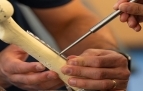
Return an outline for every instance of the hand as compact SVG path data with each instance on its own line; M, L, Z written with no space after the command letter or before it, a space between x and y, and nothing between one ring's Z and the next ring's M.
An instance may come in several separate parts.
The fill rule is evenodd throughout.
M130 73L129 69L128 68L128 64L127 60L123 55L118 53L114 51L109 50L93 49L88 49L79 56L69 56L68 59L67 65L66 65L62 68L62 72L67 75L74 76L68 80L68 83L72 86L73 86L85 89L98 90L102 90L119 91L117 90L122 91L125 89L126 89ZM116 84L113 83L113 80L117 81L116 82ZM114 90L114 85L116 85Z
M129 27L134 29L136 31L140 31L141 29L141 25L138 23L143 22L143 0L138 0L137 3L131 3L126 1L128 0L118 0L118 2L114 5L114 9L118 9L122 11L123 12L120 17L120 21L123 22L127 22Z
M0 82L1 86L5 87L5 88L11 85L14 85L25 90L39 90L52 89L56 89L64 85L62 81L58 78L58 76L55 72L51 71L44 71L45 69L45 67L41 64L38 62L24 62L28 56L28 54L16 46L14 45L12 45L8 47L0 53Z

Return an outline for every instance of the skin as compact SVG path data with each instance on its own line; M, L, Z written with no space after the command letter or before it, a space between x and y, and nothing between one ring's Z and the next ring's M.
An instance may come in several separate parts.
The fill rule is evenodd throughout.
M29 63L25 62L26 58L27 58L28 54L16 46L14 45L12 45L8 47L0 53L0 70L1 68L0 75L1 73L0 78L1 82L0 83L5 87L7 87L11 85L12 84L18 87L28 90L46 89L53 89L58 88L63 85L63 82L59 79L57 74L55 72L51 71L44 71L45 69L45 67L41 64L37 62L31 62ZM48 88L47 86L48 83Z
M65 54L68 58L67 63L61 70L65 75L70 75L75 77L68 80L68 81L71 86L79 87L85 89L101 90L110 91L122 91L126 89L130 73L128 69L127 59L122 55L114 51L108 50L106 49L111 49L116 50L118 47L115 39L111 31L106 27L104 27L99 31L93 34L66 52ZM27 58L28 54L21 49L14 45L11 45L0 53L0 85L6 88L12 85L18 86L20 88L27 90L42 90L46 89L51 90L59 88L65 84L58 78L58 74L52 71L46 71L44 66L38 62L28 62L30 63L25 62L26 58ZM93 13L83 6L80 0L74 0L69 3L63 6L47 9L38 9L32 8L33 11L51 34L57 43L60 49L62 50L66 47L72 43L88 31L94 24L98 23L98 19ZM117 87L114 89L112 89L114 85L111 79L115 79L117 83Z
M142 6L143 2L142 0L138 0L137 3L130 3L126 1L128 0L118 0L116 4L115 4L113 8L116 9L118 9L122 11L123 12L120 17L120 21L123 22L127 22L129 27L134 29L134 30L138 32L139 30L140 32L141 28L140 22L143 22L143 4Z
M128 81L129 71L127 70L125 70L123 74L122 70L127 69L127 61L125 62L126 59L123 58L122 55L120 55L116 52L108 50L104 51L106 50L94 49L96 50L90 49L88 49L80 55L78 56L69 56L68 59L69 59L66 66L62 68L62 72L67 75L76 76L74 77L69 79L69 83L71 86L75 86L80 88L102 90L106 89L110 89L113 87L112 80L109 79L116 79L116 81L118 84L117 88L115 89L122 89L126 88L126 84ZM121 63L124 62L124 64ZM78 77L80 76L81 78ZM116 69L116 73L115 71Z

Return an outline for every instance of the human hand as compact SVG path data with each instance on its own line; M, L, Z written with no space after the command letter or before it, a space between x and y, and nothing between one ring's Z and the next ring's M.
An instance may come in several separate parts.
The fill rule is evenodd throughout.
M118 9L122 11L123 12L120 17L120 21L123 22L127 22L129 27L132 28L136 31L140 31L141 29L141 25L138 23L143 22L143 0L137 0L137 3L133 3L127 2L129 0L118 0L118 1L114 6L113 8L116 10Z
M45 69L45 67L41 64L38 62L25 62L25 61L28 56L28 54L16 46L15 45L11 45L8 47L0 53L0 85L6 88L7 87L11 85L14 85L25 90L43 90L56 89L64 85L62 81L58 78L58 76L55 72L51 71L44 71Z
M69 56L68 59L67 65L66 65L62 68L62 72L67 75L74 76L68 80L68 83L72 86L73 86L85 89L98 90L123 91L126 89L130 73L129 69L128 68L128 62L126 58L123 55L116 52L115 51L98 49L88 49L79 56ZM115 84L113 81L114 79L116 82Z

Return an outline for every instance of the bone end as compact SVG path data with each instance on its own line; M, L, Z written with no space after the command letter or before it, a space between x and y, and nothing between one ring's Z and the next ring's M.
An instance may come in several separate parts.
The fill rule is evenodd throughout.
M6 20L12 16L14 11L13 7L9 1L5 0L0 0L0 23Z

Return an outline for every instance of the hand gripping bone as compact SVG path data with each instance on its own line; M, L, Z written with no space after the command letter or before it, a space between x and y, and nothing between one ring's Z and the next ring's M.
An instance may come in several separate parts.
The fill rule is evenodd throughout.
M6 0L0 0L0 39L5 42L9 44L14 44L20 47L21 48L36 59L45 66L51 70L55 71L59 76L62 81L65 82L66 85L74 90L79 91L83 90L75 87L72 87L68 85L68 80L70 77L71 76L64 75L61 71L61 67L63 67L66 63L66 59L57 53L56 53L44 44L42 43L34 37L29 34L22 29L11 17L14 11L12 5Z

